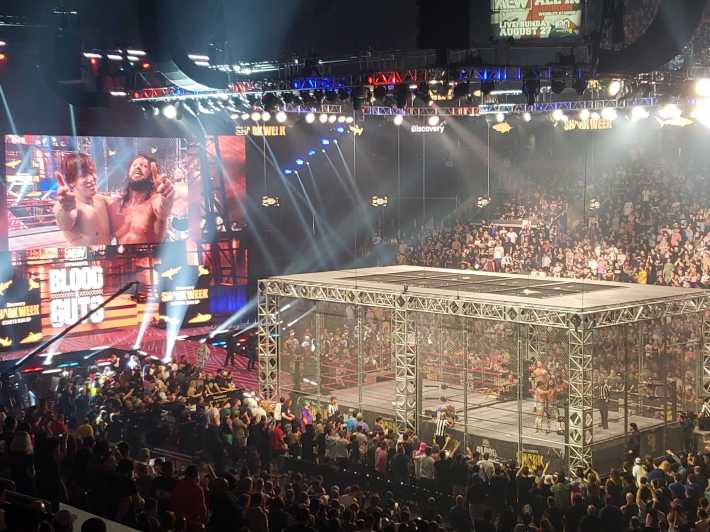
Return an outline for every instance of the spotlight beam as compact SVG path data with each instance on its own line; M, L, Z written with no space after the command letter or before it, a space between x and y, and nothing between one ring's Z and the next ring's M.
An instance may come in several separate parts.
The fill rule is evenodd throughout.
M209 338L213 338L219 334L229 329L231 325L238 322L242 317L246 315L257 306L258 297L255 297L250 299L247 303L223 322L209 334Z
M275 170L284 186L286 192L293 205L300 223L307 234L309 242L316 254L320 256L320 264L323 264L323 257L317 245L317 241L310 230L304 214L302 210L300 202L297 201L294 185L285 178L277 159L269 143L268 139L264 138L265 146L268 151L268 159Z

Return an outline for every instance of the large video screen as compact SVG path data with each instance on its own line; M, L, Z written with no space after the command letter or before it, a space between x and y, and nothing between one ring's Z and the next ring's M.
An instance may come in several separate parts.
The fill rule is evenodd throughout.
M582 22L582 8L580 0L491 0L491 21L494 37L505 39L562 39L579 36Z
M191 239L197 241L202 237L207 199L212 210L220 208L221 218L228 224L241 222L242 212L239 208L245 195L245 149L243 137L213 137L201 144L185 139L45 136L33 135L7 135L5 139L5 188L8 246L10 251L86 246L148 244Z

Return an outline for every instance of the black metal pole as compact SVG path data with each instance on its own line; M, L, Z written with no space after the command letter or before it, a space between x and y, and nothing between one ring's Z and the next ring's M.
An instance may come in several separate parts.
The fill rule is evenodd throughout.
M91 316L96 312L104 307L109 303L132 288L138 286L138 281L131 281L125 285L98 306L90 311L71 325L55 335L50 339L39 346L18 361L13 367L14 371L19 371L35 356L44 350L58 340L63 337Z
M625 443L628 439L629 411L628 398L628 389L629 385L628 380L629 371L628 342L628 335L626 332L628 326L622 326L623 341L624 347L624 369L625 367L624 376L624 435Z

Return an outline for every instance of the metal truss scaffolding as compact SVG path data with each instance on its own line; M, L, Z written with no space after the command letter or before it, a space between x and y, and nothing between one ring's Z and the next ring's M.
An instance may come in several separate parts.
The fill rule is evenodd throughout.
M528 361L540 361L544 354L546 346L546 340L547 332L546 328L535 326L529 326L527 329L527 357Z
M392 338L395 368L395 424L399 434L409 430L417 432L417 349L415 324L410 312L407 308L407 299L403 297L397 301L403 303L395 307L392 313Z
M279 297L268 292L260 282L259 286L258 315L258 349L259 363L258 382L261 395L270 399L277 396L278 374L279 320Z
M703 394L710 397L710 292L698 290L631 299L618 304L598 305L587 309L559 306L539 301L522 302L519 297L510 301L485 297L454 295L398 289L384 283L381 287L363 286L345 278L332 278L334 272L268 278L259 282L259 386L264 397L272 397L277 393L279 373L279 301L281 297L356 306L356 329L358 339L363 335L364 313L368 308L386 309L390 320L394 375L394 414L396 430L401 433L409 429L418 433L422 399L419 379L427 373L419 367L415 317L434 323L435 317L450 316L462 332L462 344L468 353L473 341L471 324L479 319L516 325L519 382L517 394L520 409L528 393L520 383L530 361L545 358L547 351L553 347L552 338L559 333L567 335L569 397L565 439L567 461L570 469L592 465L593 423L593 343L603 342L600 329L685 316L694 316L699 329L699 313L702 317L702 369L698 360L697 374L702 371ZM358 407L363 403L363 345L357 345ZM444 337L443 352L455 352L453 338ZM470 371L465 357L461 363L465 372ZM639 398L636 414L641 415L643 408ZM469 427L465 413L464 426ZM517 426L523 427L521 417Z
M593 415L592 344L591 346L593 330L579 327L569 329L568 333L569 345L569 407L568 432L568 462L570 471L574 471L578 467L586 468L592 465Z
M583 319L589 322L589 328L596 329L643 321L691 314L710 309L710 295L705 294L679 297L668 297L661 300L641 301L601 310L587 311L547 308L530 304L512 304L484 301L460 300L456 298L432 294L424 295L407 293L407 309L412 311L523 324L537 325L565 329L577 326ZM396 291L356 287L330 286L326 283L320 284L288 278L272 278L261 282L262 289L274 295L318 301L394 309L404 296Z

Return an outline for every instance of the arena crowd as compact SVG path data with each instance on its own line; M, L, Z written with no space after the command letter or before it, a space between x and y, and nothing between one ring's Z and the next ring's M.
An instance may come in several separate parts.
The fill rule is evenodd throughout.
M710 287L710 211L701 171L688 174L662 166L637 163L618 167L602 175L595 185L596 196L591 196L574 224L566 221L573 216L571 207L578 195L550 192L550 186L531 187L523 194L515 194L500 205L493 205L487 212L491 220L479 222L462 219L452 226L444 226L400 245L398 263L441 267L615 281L685 287ZM570 185L571 191L580 190Z
M33 498L29 503L3 501L0 530L71 530L72 513L57 509L62 502L140 530L155 531L229 530L262 532L281 531L544 531L707 530L710 490L710 448L696 453L667 450L666 456L654 459L641 455L638 437L632 434L627 455L619 457L619 467L601 476L595 470L563 472L494 461L488 454L460 451L450 454L438 443L422 440L411 431L399 436L378 417L370 426L360 413L341 410L334 395L323 408L305 405L297 409L289 396L270 403L231 386L227 371L211 378L187 361L164 364L146 358L143 366L129 368L125 359L83 377L71 374L60 377L56 395L35 405L1 413L0 475L7 494L14 490ZM104 523L94 519L87 530L100 530ZM188 457L159 449L187 452Z

